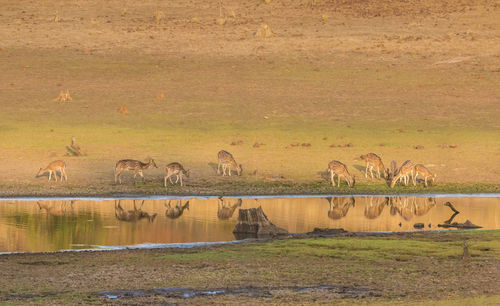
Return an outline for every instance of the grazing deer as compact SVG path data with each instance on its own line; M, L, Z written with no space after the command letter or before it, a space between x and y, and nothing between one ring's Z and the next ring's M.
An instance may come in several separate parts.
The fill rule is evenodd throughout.
M242 203L242 199L238 199L236 203L234 205L230 205L225 203L222 197L219 198L219 199L217 215L218 219L222 220L226 220L232 217L236 209L237 208L241 207Z
M425 166L421 164L417 164L416 166L415 164L415 173L414 180L416 181L418 175L420 175L424 177L424 184L426 188L428 185L427 181L429 180L427 179L431 179L433 184L434 185L436 177L436 174L431 173Z
M134 210L131 210L125 211L120 204L120 200L116 201L115 199L115 216L119 221L132 222L140 221L142 219L147 218L149 222L153 222L157 214L150 215L149 213L142 211L142 207L144 203L144 199L142 202L139 209L136 206L136 202L135 200L133 201L134 205Z
M397 173L398 168L397 166L397 162L394 160L392 160L390 164L390 168L387 169L388 174L389 172L388 180L392 180L392 179Z
M183 206L181 200L178 200L176 205L172 207L171 205L171 201L169 201L167 205L166 201L164 204L167 209L165 213L166 217L170 218L171 219L176 219L182 216L184 210L187 209L189 210L189 201L187 201Z
M226 170L227 168L228 172L228 175L231 176L231 167L233 167L236 169L238 176L241 176L242 170L242 165L240 164L238 165L235 160L231 153L228 152L224 150L222 150L218 152L218 163L217 174L220 174L220 169L222 165L222 176L225 176Z
M414 185L416 185L415 181L414 172L414 164L410 160L406 160L401 166L398 170L394 177L391 180L390 184L390 188L392 188L395 186L396 182L400 180L404 180L405 186L408 186L409 181L411 177Z
M172 180L172 176L176 174L176 179L175 184L180 180L180 185L183 186L183 176L189 177L189 171L191 170L185 170L181 164L177 162L173 162L173 163L168 164L165 169L167 173L167 174L164 178L164 185L166 188L167 184L167 179L169 179L171 184L174 184Z
M335 186L334 176L337 175L338 177L338 188L340 185L340 181L343 176L350 188L354 187L355 183L355 177L351 175L344 164L338 161L333 160L328 164L328 168L327 171L329 172L332 185L333 186Z
M143 170L152 167L158 168L154 160L150 158L147 164L140 161L128 159L120 160L116 163L115 170L115 185L118 179L120 185L122 183L121 179L121 175L123 171L128 170L133 170L134 172L134 182L137 174L141 174L140 175L143 179L144 182L145 180L143 173Z
M366 218L370 219L374 219L380 216L384 208L389 202L389 198L387 197L383 199L379 197L369 197L368 203L365 207L364 214Z
M354 207L355 205L355 201L354 197L348 197L350 198L342 197L327 197L326 200L328 201L330 205L328 213L328 217L334 220L337 220L342 218L346 216L351 206Z
M59 160L51 162L45 169L40 168L36 176L36 178L37 178L48 172L49 174L48 180L50 181L53 173L54 175L55 180L57 183L57 171L61 172L60 173L61 178L61 182L63 181L63 177L67 182L67 177L65 169L66 169L66 165L64 161L60 160Z
M386 170L384 165L381 159L377 154L373 153L367 153L369 154L361 155L360 158L366 162L365 177L368 177L368 170L370 170L370 174L372 179L373 177L373 170L375 167L376 173L379 179L381 178L380 172L381 170L387 180L388 176L388 171Z
M73 209L74 200L70 200L72 201L53 201L43 202L37 201L37 204L39 208L39 210L44 210L49 214L53 216L62 216L67 214L68 208L72 211Z

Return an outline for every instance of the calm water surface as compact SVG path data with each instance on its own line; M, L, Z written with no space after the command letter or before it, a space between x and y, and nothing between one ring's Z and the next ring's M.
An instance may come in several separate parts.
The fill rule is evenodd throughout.
M215 198L206 199L158 200L50 200L36 201L0 200L0 252L33 252L96 248L104 246L121 246L148 243L175 243L229 241L235 239L232 232L237 221L238 209L243 209L261 206L272 223L293 233L312 231L316 227L342 228L356 232L397 231L415 230L413 225L420 222L425 224L425 230L440 230L437 225L446 222L465 222L467 219L485 229L500 229L500 197L408 197L330 197L238 199L234 198L225 198L223 202ZM460 212L451 220L453 213L444 203L449 201Z

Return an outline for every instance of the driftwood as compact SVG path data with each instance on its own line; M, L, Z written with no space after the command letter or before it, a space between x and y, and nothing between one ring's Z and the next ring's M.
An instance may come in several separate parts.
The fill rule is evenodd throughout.
M454 222L450 224L438 224L438 227L447 228L453 228L468 229L472 229L481 228L483 227L473 224L470 220L466 220L466 222L462 223Z
M260 206L258 208L242 209L239 210L238 221L233 232L233 233L237 239L241 239L253 237L263 237L270 236L287 235L288 233L287 231L272 224L267 217Z

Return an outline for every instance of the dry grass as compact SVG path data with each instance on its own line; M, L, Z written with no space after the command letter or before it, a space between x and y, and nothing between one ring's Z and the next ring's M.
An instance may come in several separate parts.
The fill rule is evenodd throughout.
M0 178L4 184L44 190L48 185L32 178L38 164L64 155L67 139L74 134L90 153L84 158L67 160L69 181L78 178L78 184L92 188L111 187L112 168L117 159L151 156L163 163L177 160L194 170L191 183L198 186L219 181L210 165L219 149L230 149L247 171L234 185L252 184L279 174L292 183L323 184L321 173L331 159L342 160L364 185L385 190L383 182L365 180L354 157L370 152L380 154L385 162L411 160L425 165L438 175L440 184L498 183L500 141L497 136L500 130L498 101L500 76L497 71L500 48L496 40L500 26L495 5L473 0L463 3L423 0L411 3L396 1L365 1L332 7L319 0L311 8L304 2L285 5L279 2L224 1L223 17L217 2L145 3L127 5L127 13L123 16L123 3L114 0L98 6L96 1L65 4L63 27L50 20L60 5L52 1L31 9L28 2L6 1L0 22L2 97L0 161L7 166ZM62 87L78 93L78 100L48 108L47 104ZM270 39L254 39L253 33L263 22L279 32ZM176 12L156 26L151 19L154 11ZM227 11L238 11L238 18L229 19L223 27L210 21L225 17ZM169 97L159 104L153 93L167 92ZM294 142L311 143L310 147L285 148ZM125 104L130 114L124 117L116 111ZM227 148L234 139L242 139L243 145ZM253 143L266 143L262 148L252 148ZM101 22L94 27L89 21L96 18ZM329 15L327 23L317 17ZM415 145L422 145L424 150L414 150ZM256 170L258 175L246 176Z

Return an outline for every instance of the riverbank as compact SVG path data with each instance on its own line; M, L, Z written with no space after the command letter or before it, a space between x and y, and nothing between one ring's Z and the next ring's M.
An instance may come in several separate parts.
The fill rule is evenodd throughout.
M461 302L494 304L500 301L498 279L500 275L500 230L490 231L449 231L430 233L411 233L363 235L348 234L337 237L275 240L185 249L127 250L122 251L0 255L0 301L12 303L123 303L127 304L148 303L278 303L336 302L349 304L372 303L405 303L436 302L446 304ZM196 293L191 298L159 288L188 288ZM469 256L463 259L463 241L467 241ZM227 293L215 294L219 288ZM209 291L214 294L200 294Z
M131 182L121 185L115 185L111 183L100 185L79 185L72 183L49 183L44 181L37 185L33 184L22 185L18 184L8 185L0 185L0 197L86 197L137 197L160 196L254 196L305 195L388 195L427 194L431 195L448 194L493 194L500 193L500 184L460 184L446 183L425 187L421 184L415 186L397 186L391 189L382 180L375 183L359 183L354 188L350 188L343 184L340 188L334 187L326 181L316 182L306 182L302 183L284 180L272 181L259 181L236 178L219 179L216 183L205 182L189 182L185 186L171 185L166 188L158 182L153 182L148 179L145 183L139 182L135 184Z

